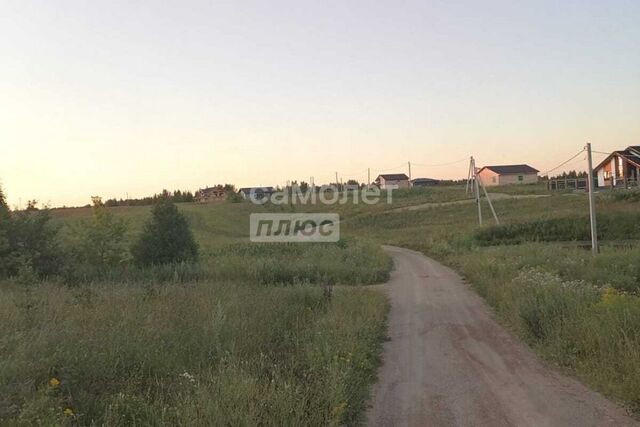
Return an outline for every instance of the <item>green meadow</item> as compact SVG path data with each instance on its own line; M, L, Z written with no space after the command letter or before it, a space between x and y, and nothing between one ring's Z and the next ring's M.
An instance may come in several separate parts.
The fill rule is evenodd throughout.
M461 186L395 191L392 203L364 204L284 205L240 203L180 204L179 209L187 218L200 249L199 262L145 267L126 262L105 270L78 269L44 280L13 278L0 283L0 421L16 425L223 425L360 425L386 333L387 300L376 284L386 282L393 264L379 245L390 244L419 250L457 269L496 312L498 319L535 349L541 357L636 411L640 410L640 253L637 244L640 203L635 195L598 194L597 207L601 222L602 253L595 258L579 244L588 237L588 201L583 193L547 193L543 185L492 189L494 201L502 226L495 226L487 205L483 204L484 226L478 227L476 206ZM343 238L332 244L257 244L248 242L250 212L339 212ZM52 223L63 246L71 244L73 227L91 219L90 208L52 210ZM126 222L126 245L135 241L150 213L151 207L115 207L108 211Z

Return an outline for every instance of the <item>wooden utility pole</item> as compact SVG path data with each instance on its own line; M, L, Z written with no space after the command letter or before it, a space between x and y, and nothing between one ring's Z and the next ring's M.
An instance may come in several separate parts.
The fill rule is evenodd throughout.
M598 254L599 250L598 244L597 229L597 223L594 190L593 188L594 184L592 153L591 144L587 142L586 148L587 152L588 164L588 179L589 181L588 185L589 199L591 227L592 246L592 250L594 254Z
M473 187L471 186L471 182L473 175L472 170L472 166L474 162L473 157L471 157L470 160L470 162L468 170L468 177L466 187L466 193L468 194L470 189L473 193Z
M408 163L408 169L409 181L411 181L411 176L412 178L411 171L411 164L409 160Z
M477 172L475 162L475 158L471 157L470 171L474 172L473 173L473 186L475 193L476 201L478 209L478 217L479 225L483 225L482 215L482 211L480 193Z
M368 175L367 184L367 188L371 185L370 172L370 168L368 168Z

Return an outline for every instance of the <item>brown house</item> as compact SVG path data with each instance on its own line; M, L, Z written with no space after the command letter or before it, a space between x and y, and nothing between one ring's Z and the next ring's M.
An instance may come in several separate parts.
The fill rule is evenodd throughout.
M613 152L596 167L594 169L594 173L597 177L598 187L617 187L622 186L627 187L631 185L637 185L640 177L640 146L631 146L623 150Z
M223 186L219 185L214 187L208 187L203 189L199 189L194 196L196 201L202 203L206 203L226 199L226 192Z

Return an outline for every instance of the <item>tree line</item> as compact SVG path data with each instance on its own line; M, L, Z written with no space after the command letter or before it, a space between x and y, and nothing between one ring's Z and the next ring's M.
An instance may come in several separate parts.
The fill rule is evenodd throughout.
M163 189L162 192L150 196L139 198L116 199L114 198L105 200L103 204L107 207L126 206L144 206L153 205L162 200L164 201L168 200L174 203L186 203L193 202L195 199L194 193L188 191L174 190L173 192Z
M141 233L134 238L132 245L127 238L128 224L124 219L116 217L98 197L92 197L92 216L88 219L68 226L67 233L60 233L61 227L53 225L49 208L38 209L33 202L24 210L12 211L7 204L4 191L0 187L0 278L13 277L26 282L59 276L69 280L83 271L88 276L95 276L114 268L127 267L146 267L174 263L190 263L198 260L198 247L186 217L177 208L172 197L157 197Z

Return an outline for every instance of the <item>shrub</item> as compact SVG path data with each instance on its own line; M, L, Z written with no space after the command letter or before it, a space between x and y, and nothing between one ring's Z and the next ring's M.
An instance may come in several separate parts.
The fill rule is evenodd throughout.
M8 206L7 206L5 197L1 187L0 188L0 277L7 276L11 268L12 262L10 261L11 253L11 249L8 234L9 234L10 218L10 212Z
M82 223L73 229L73 243L71 251L79 262L87 266L97 268L101 270L121 264L126 260L128 253L124 238L126 233L126 224L123 220L115 218L104 206L99 199L94 199L93 216L89 222Z
M132 246L132 253L137 265L150 265L165 264L175 262L182 262L195 261L198 256L198 248L186 218L170 200L164 200L153 207L152 216L146 223L138 241Z
M28 210L13 214L9 223L9 238L10 256L9 275L16 275L22 268L32 269L34 273L41 277L51 276L59 272L60 264L60 250L57 240L58 229L53 227L50 223L50 212L46 209L40 210Z

